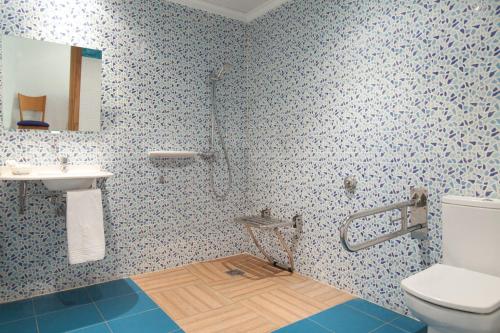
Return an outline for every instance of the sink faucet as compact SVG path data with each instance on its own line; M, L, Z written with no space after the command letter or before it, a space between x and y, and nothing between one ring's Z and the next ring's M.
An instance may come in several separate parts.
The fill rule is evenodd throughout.
M59 156L58 158L60 165L60 170L64 173L68 171L68 157L64 156Z

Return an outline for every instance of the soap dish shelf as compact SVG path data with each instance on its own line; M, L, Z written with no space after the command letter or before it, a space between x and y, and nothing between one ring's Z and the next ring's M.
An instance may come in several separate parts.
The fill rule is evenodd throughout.
M192 151L151 151L147 153L150 158L169 158L173 159L182 158L193 158L202 154L200 152Z
M292 272L295 270L293 255L292 249L287 244L282 234L279 229L285 227L291 227L296 228L302 225L302 215L296 215L290 220L282 220L270 217L270 209L265 209L261 211L261 216L245 216L236 218L234 222L244 225L255 245L268 261L270 263L274 266ZM289 265L284 265L280 264L269 255L264 249L256 237L253 228L262 230L271 231L276 237L280 246L287 256L289 261Z

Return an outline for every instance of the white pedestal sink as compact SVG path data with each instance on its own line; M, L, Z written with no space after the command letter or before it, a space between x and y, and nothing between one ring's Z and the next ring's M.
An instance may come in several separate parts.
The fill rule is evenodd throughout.
M68 165L67 170L63 172L59 165L52 165L48 166L33 166L31 169L31 173L26 175L13 175L8 167L0 167L0 180L9 181L42 181L46 188L52 191L65 191L83 189L87 189L91 187L98 178L106 178L112 176L112 173L101 170L101 167L97 165Z

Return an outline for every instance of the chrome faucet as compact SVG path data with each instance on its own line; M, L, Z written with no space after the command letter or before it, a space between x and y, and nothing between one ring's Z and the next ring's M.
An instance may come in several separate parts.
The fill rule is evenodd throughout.
M64 156L59 156L58 158L60 165L60 170L64 173L66 173L68 170L68 157Z

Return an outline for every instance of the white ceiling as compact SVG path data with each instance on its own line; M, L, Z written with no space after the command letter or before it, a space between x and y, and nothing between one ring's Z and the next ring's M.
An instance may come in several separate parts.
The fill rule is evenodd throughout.
M263 15L273 9L290 0L167 0L169 1L197 9L205 10L205 11L224 16L245 22L249 22Z
M269 1L267 0L205 0L205 2L221 7L240 12L245 14L251 11Z

